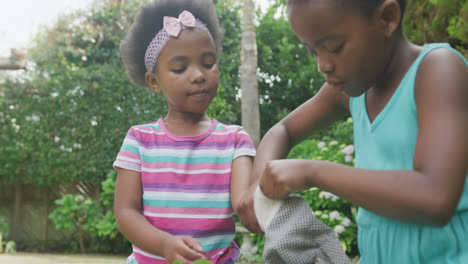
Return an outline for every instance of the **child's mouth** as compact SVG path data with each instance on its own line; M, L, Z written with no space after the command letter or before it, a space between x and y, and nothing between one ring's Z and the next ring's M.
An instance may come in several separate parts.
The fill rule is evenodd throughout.
M209 91L205 89L201 90L199 90L192 92L189 93L189 96L202 96L210 93L209 92Z
M339 91L343 91L344 89L344 82L328 82L327 80L328 85L329 84Z

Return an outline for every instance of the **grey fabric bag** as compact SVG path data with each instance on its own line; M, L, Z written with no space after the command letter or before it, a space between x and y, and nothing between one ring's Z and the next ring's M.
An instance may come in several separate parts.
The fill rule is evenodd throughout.
M258 220L264 231L266 240L264 247L263 256L266 264L304 264L315 263L320 264L325 263L340 264L351 263L349 259L343 250L338 238L334 231L315 217L307 202L303 197L296 195L290 195L290 197L283 201L272 200L265 197L259 188L258 188L255 194L254 205Z

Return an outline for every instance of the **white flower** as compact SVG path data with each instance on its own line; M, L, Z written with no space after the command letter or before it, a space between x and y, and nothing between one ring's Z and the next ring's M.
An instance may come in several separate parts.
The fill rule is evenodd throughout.
M321 149L325 147L326 143L322 141L317 144L317 145L319 149Z
M344 153L346 155L350 155L354 153L354 147L353 145L349 145L345 147L342 151L342 153Z
M352 221L348 218L346 217L342 220L341 224L345 227L349 227L351 222Z
M320 191L319 198L324 199L322 198L329 199L330 199L330 197L333 202L338 201L339 197L329 192L322 191L321 193Z
M339 219L337 218L341 215L340 214L339 212L335 210L336 211L334 211L329 214L329 218L332 219Z
M65 149L64 145L61 145L60 148L62 151L65 151Z
M329 144L330 146L337 145L338 145L338 142L335 140L331 141Z
M334 203L335 202L339 199L339 197L333 194L332 194L331 199Z
M96 120L91 120L91 125L93 126L97 126L97 124L98 124Z
M81 144L74 143L73 147L77 149L80 149L81 148Z
M353 156L351 155L345 155L345 162L347 162L348 163L353 161Z
M60 141L60 139L57 135L56 137L55 135L54 140L56 143Z
M40 117L34 114L30 115L32 116L26 116L26 119L27 121L31 121L35 122L40 121Z
M321 193L320 191L319 198L323 198L327 199L331 197L332 195L331 193L322 191Z
M334 227L334 231L338 234L340 234L345 231L345 229L342 225L338 225Z
M50 94L52 96L50 97L54 97L53 98L58 96L59 94L56 92L54 92Z

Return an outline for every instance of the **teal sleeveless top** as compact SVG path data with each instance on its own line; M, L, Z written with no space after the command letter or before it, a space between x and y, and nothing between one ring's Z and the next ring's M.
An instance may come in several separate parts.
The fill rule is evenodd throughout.
M396 263L401 264L434 263L468 263L468 183L465 182L464 190L454 215L449 223L443 227L435 227L412 224L390 219L360 208L357 216L358 230L358 244L361 255L361 263L377 264ZM389 101L371 124L368 116L365 100L365 94L350 99L350 109L354 124L354 142L356 154L355 167L376 170L412 170L418 130L417 113L414 92L415 80L419 65L426 54L435 49L442 48L449 49L457 53L465 62L468 68L468 62L462 55L445 43L426 44L423 50L412 65Z

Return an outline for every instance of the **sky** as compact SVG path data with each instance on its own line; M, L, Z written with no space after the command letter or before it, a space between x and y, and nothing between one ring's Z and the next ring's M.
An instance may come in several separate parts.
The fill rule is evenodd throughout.
M11 48L26 48L30 46L34 36L43 25L50 25L57 20L59 14L65 14L72 10L81 9L85 8L90 5L91 0L0 0L0 56L9 55Z
M74 10L88 8L91 4L93 0L0 0L0 57L8 57L10 53L10 48L15 48L26 49L32 45L32 41L35 35L42 26L50 26L56 21L59 15L67 14ZM254 0L255 3L265 7L269 0Z

